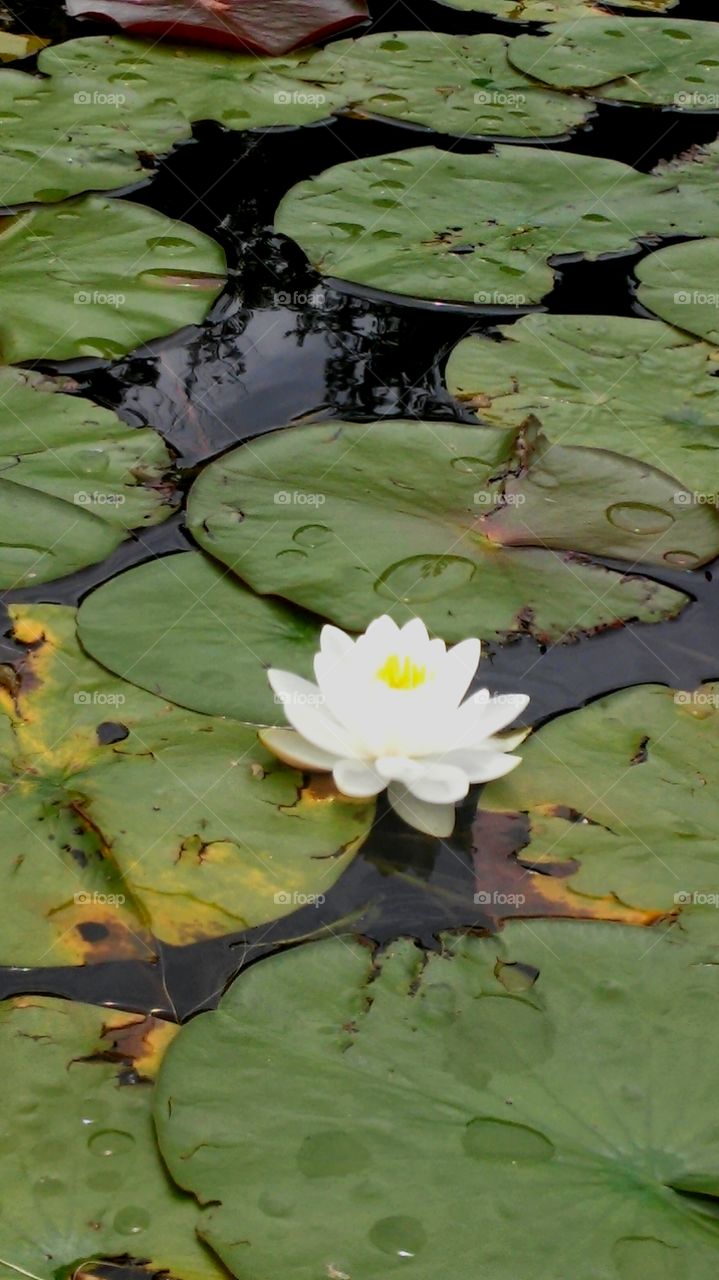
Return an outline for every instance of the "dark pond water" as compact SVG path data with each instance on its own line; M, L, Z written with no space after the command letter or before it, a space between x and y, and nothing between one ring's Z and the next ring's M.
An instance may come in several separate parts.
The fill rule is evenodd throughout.
M358 296L325 283L321 306L307 301L319 283L298 248L270 231L278 199L297 181L343 160L429 141L467 151L488 149L484 142L450 140L398 126L344 120L307 129L238 134L204 123L132 197L215 236L227 251L231 280L205 325L143 349L115 364L85 361L62 366L75 374L81 391L117 411L128 423L158 427L172 448L185 488L209 459L255 435L315 416L363 421L378 416L472 421L443 389L443 366L450 348L468 332L486 332L510 317L437 305L398 305L378 295ZM380 941L403 932L431 945L442 928L493 925L474 898L478 889L516 886L525 831L491 824L472 830L469 802L450 841L435 841L410 831L386 812L363 850L323 904L246 935L182 948L163 947L158 964L116 962L79 969L0 970L0 995L43 992L181 1017L214 1004L236 971L273 950L320 930L354 929ZM621 687L651 681L688 689L719 674L719 582L711 567L699 573L661 572L661 580L688 593L693 601L678 620L652 626L630 626L575 644L543 649L529 638L496 650L482 664L482 681L498 692L521 689L530 694L535 724ZM605 106L563 149L616 158L643 170L717 134L718 115L680 117L676 112ZM608 262L563 265L546 309L566 313L636 314L631 273L643 250ZM6 599L75 604L92 588L131 565L189 546L181 512L169 522L126 543L108 561L65 580L8 595ZM418 0L413 6L370 0L374 30L430 28L446 32L517 31L507 24ZM61 39L104 29L67 20L56 3L16 3L1 25ZM671 16L706 19L705 3L684 1ZM1 643L0 661L14 660L12 644Z

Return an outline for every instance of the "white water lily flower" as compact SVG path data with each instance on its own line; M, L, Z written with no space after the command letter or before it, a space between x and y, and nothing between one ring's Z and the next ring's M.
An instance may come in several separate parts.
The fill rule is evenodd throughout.
M442 639L430 639L424 623L416 618L400 627L387 615L374 620L357 640L328 624L321 631L321 649L313 661L317 685L292 673L270 668L267 677L293 728L272 728L260 731L262 742L287 764L307 770L331 771L338 790L348 797L371 798L387 788L389 802L408 824L436 836L450 835L454 825L454 806L466 796L470 785L501 777L520 764L520 757L508 753L524 739L527 731L496 737L528 705L529 697L520 694L491 697L485 688L461 702L480 662L480 640L464 639L448 651Z

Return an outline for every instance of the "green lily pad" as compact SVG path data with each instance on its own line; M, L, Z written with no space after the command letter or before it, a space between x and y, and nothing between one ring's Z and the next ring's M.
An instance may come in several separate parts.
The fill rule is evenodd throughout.
M57 361L80 356L113 359L154 338L172 333L185 325L201 323L224 284L227 263L220 245L190 226L134 203L91 195L51 209L37 208L0 220L0 359L8 363L39 359Z
M450 392L473 409L483 422L515 429L532 413L538 416L550 442L602 448L637 459L677 478L679 485L704 498L717 490L710 484L719 460L719 382L715 375L719 367L716 350L658 322L611 316L567 316L535 314L499 329L503 342L476 335L461 341L451 353L445 373Z
M5 1280L22 1275L42 1280L67 1280L77 1271L92 1275L91 1261L129 1256L147 1264L148 1274L162 1269L185 1280L221 1280L226 1273L196 1236L197 1207L169 1181L155 1142L152 1119L153 1084L163 1051L179 1028L153 1018L66 1001L31 996L12 1000L0 1006L0 1035L6 1079L1 1170L5 1190L0 1228L0 1273Z
M293 187L280 203L275 218L275 230L295 239L322 275L411 297L497 306L526 306L539 302L553 287L552 263L570 254L592 259L630 251L642 237L719 234L719 208L710 190L698 186L680 192L673 178L641 172L614 160L529 147L496 146L491 153L472 155L424 147L345 162Z
M28 371L0 368L0 489L3 499L0 508L0 587L9 588L40 583L101 560L121 542L127 530L157 523L170 515L173 490L162 480L172 461L160 437L153 430L128 428L113 413L79 397L63 394L63 384Z
M439 2L453 8L466 11L492 14L507 21L528 22L554 22L566 20L579 20L588 16L604 19L613 7L652 14L662 14L675 7L679 0L602 0L602 7L589 0L439 0Z
M185 1025L167 1052L155 1091L155 1115L161 1149L173 1178L202 1202L199 1232L235 1275L261 1280L289 1273L298 1280L342 1276L378 1280L408 1272L420 1280L446 1275L448 1257L457 1275L486 1275L495 1280L638 1280L642 1276L714 1280L719 1239L715 1048L719 968L703 961L705 948L655 930L600 923L514 922L498 937L448 939L443 954L428 954L406 939L379 953L343 938L311 944L256 965L230 987L217 1009Z
M333 44L311 58L301 73L316 82L346 87L347 110L352 114L386 117L427 127L443 133L524 138L562 136L586 121L592 108L583 100L543 90L512 67L507 56L511 40L496 34L460 37L426 31L376 34ZM390 180L385 194L390 199L396 188Z
M610 893L626 906L670 911L694 903L702 905L702 895L719 893L716 847L719 801L714 783L719 755L719 685L705 685L693 692L678 692L658 686L640 686L601 699L580 710L554 719L523 745L521 775L491 784L482 791L480 811L519 812L529 814L529 845L519 856L530 864L566 863L571 890L590 899Z
M659 22L648 23L642 18L608 18L601 24L595 18L558 24L543 36L521 35L512 42L509 54L513 66L540 81L557 89L584 90L601 99L641 104L676 106L684 110L706 111L719 110L719 89L716 70L719 65L719 30L715 22L673 20L665 25Z
M636 266L635 273L640 283L636 296L647 309L669 323L715 344L719 344L719 288L716 284L719 267L719 238L673 245L649 255Z
M303 787L302 775L283 766L259 745L254 727L173 707L105 671L81 650L75 637L75 611L61 606L11 606L16 640L29 646L16 677L7 668L0 695L0 843L5 850L5 889L0 898L0 964L65 964L151 954L151 935L176 945L237 931L283 916L328 891L368 833L374 804L345 800L322 778Z
M595 550L633 560L652 557L657 539L628 519L622 527L608 518L604 489L617 500L634 501L637 485L646 483L670 523L681 509L677 526L702 556L719 547L717 518L709 509L673 506L676 483L628 459L570 448L553 449L549 468L531 431L512 432L442 423L388 421L366 425L334 422L277 431L223 456L204 470L190 491L188 521L196 540L259 593L280 595L353 631L362 631L379 612L388 612L400 622L419 614L432 632L451 641L474 635L495 639L522 632L555 640L610 626L623 619L657 620L680 610L683 596L645 579L626 577L570 554L561 555L544 548L544 532L531 547L502 546L517 540L516 531L505 527L506 515L531 499L538 522L536 489L544 480L548 524L561 503L562 528L573 551ZM511 484L511 507L502 504ZM535 486L533 464L542 474Z
M319 624L280 602L255 595L215 561L195 551L154 560L116 577L86 597L78 613L78 633L85 650L111 671L170 701L208 714L229 716L257 724L286 724L286 717L267 683L266 668L272 665L312 679L312 659L319 646Z

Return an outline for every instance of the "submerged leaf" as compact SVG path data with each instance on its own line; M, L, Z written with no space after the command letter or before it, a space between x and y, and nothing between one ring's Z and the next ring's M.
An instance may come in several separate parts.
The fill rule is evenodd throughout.
M369 17L365 0L274 0L269 4L264 0L65 0L68 13L73 17L92 17L112 20L122 27L135 33L158 36L249 51L255 54L278 54L321 40L362 22Z
M261 594L278 594L353 631L362 631L380 611L401 621L420 615L431 631L449 641L476 635L495 639L522 632L557 640L638 618L649 622L676 613L686 601L680 594L641 578L624 576L579 558L574 552L606 551L632 559L651 558L653 542L642 529L610 520L598 481L611 480L613 502L635 502L638 480L647 480L667 522L686 532L688 549L703 557L719 548L719 524L711 511L673 506L674 483L627 459L599 456L588 461L586 450L562 449L557 459L561 471L555 479L530 433L440 423L391 421L365 425L336 422L277 431L227 454L207 467L192 487L187 513L196 541ZM515 536L507 526L512 511L520 518L525 502L537 513L536 487L543 479L548 513L562 510L562 545L573 550L565 555L546 549L545 516L536 538ZM535 542L527 547L500 546L503 542Z
M409 1272L418 1280L437 1280L451 1266L458 1276L490 1275L493 1280L589 1280L651 1276L713 1280L719 1243L716 1072L718 965L704 962L707 945L680 934L601 923L537 922L509 924L500 936L446 938L443 954L427 953L405 939L378 953L347 938L309 944L256 965L232 985L215 1012L202 1014L182 1029L165 1057L156 1091L155 1112L161 1149L173 1177L203 1204L199 1232L236 1276L343 1276L374 1280Z

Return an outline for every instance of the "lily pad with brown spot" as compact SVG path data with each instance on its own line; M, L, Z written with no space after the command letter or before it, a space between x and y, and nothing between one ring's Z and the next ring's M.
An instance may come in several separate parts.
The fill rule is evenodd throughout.
M148 1276L161 1270L184 1280L222 1280L225 1271L196 1235L197 1208L191 1199L177 1191L168 1176L156 1147L151 1116L153 1085L162 1056L179 1028L154 1018L67 1001L30 996L13 999L0 1007L0 1040L5 1074L0 1167L4 1190L0 1229L0 1275L6 1280L22 1275L42 1280L67 1280L74 1274L92 1274L96 1261L126 1259L145 1268Z
M253 726L179 709L111 675L82 652L75 637L75 610L57 606L11 606L16 640L29 647L13 680L8 676L1 703L0 774L0 843L4 851L0 964L70 964L120 956L151 956L153 936L177 945L235 932L290 914L296 906L325 893L346 867L370 828L374 803L348 800L283 766L260 747ZM116 730L108 735L100 730L110 721Z
M705 558L719 550L719 519L705 507L675 505L676 482L628 459L571 448L550 451L531 425L518 431L416 421L357 424L334 422L276 431L209 464L192 487L188 509L190 528L200 545L261 594L278 595L332 620L348 631L362 631L377 614L388 611L398 622L420 615L430 630L449 642L476 635L492 640L523 632L552 641L610 627L630 618L651 621L677 613L685 601L681 595L644 578L621 574L590 562L578 553L597 553L662 564L666 551L677 549ZM631 518L609 520L606 508L635 502L640 479L679 540L666 545ZM516 528L526 505L536 523L536 537ZM304 503L276 503L275 494L287 491L303 496ZM551 523L556 511L560 534L552 539Z
M496 781L482 790L478 817L528 815L528 839L517 855L525 865L564 867L568 888L591 909L608 894L625 908L669 912L703 905L707 895L719 895L715 834L719 820L719 800L714 782L719 766L719 685L706 684L693 691L676 691L659 686L640 686L601 699L580 710L560 716L534 734L522 747L523 763L514 778Z

